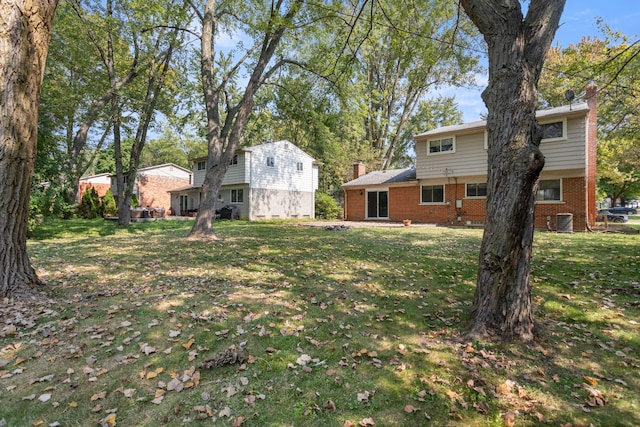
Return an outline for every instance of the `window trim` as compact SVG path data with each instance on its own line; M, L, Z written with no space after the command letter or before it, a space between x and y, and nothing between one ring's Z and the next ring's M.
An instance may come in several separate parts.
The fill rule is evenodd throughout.
M470 199L486 199L487 195L486 194L488 191L488 187L487 182L473 182L469 183L465 183L465 198ZM471 185L476 185L474 186L484 185L485 191L485 195L469 195L469 186Z
M373 188L369 189L366 189L365 200L365 219L370 220L388 220L391 206L390 201L390 194L389 188ZM386 209L387 216L369 216L369 212L368 208L369 202L369 194L374 193L380 193L386 193L387 204ZM380 203L379 198L379 194L378 194L377 199L377 213L379 214Z
M427 140L426 150L428 156L434 155L451 154L456 152L456 135L450 135L452 136L443 137L436 139ZM442 141L451 139L452 150L442 151ZM431 142L439 142L440 146L440 150L435 152L431 151Z
M229 161L229 166L233 166L238 165L238 154L234 154L230 160Z
M297 162L296 163L296 168L297 172L303 173L302 172L304 171L304 163L300 161L299 161Z
M199 171L206 170L206 161L197 161L196 164L196 170ZM202 164L202 168L201 166Z
M551 203L549 204L558 203L562 203L564 202L563 197L563 180L560 178L554 178L552 179L540 179L538 184L538 188L536 192L535 198L535 203L539 204L540 203ZM539 184L544 181L558 181L559 183L559 199L539 200L538 201L537 196L539 189Z
M266 166L269 167L275 167L275 157L273 156L267 156L266 159Z
M445 204L446 197L445 190L445 185L443 184L435 184L433 185L420 185L420 205L441 205ZM431 202L423 200L423 188L425 187L441 187L442 189L442 201L431 201Z
M539 121L539 126L543 127L548 124L560 122L562 123L562 136L558 137L548 138L543 138L540 142L545 142L564 141L568 139L567 132L567 117L564 118Z
M237 189L231 189L230 192L230 202L236 204L243 204L244 202L244 193L243 188L239 188ZM239 194L242 197L238 197Z

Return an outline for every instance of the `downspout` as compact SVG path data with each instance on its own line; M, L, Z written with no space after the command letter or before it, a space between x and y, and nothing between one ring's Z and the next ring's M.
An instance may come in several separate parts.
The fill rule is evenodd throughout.
M343 220L347 220L348 218L348 193L347 191L343 189L344 199L344 206L343 210L344 212L344 216Z
M247 216L248 220L252 221L253 220L252 209L252 195L253 191L252 174L252 152L250 151L245 151L246 154L248 154L249 160L249 180L248 197ZM245 158L246 160L246 155Z

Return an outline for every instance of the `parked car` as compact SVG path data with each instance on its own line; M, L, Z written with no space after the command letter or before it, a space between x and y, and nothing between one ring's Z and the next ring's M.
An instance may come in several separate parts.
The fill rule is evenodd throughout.
M606 209L610 212L613 213L631 215L629 214L635 215L638 213L637 209L629 207L628 207L616 206L618 207L613 207Z
M605 209L598 211L598 215L603 217L606 215L608 221L616 223L623 223L628 221L628 219L627 215L622 214L618 213L614 213L609 210Z

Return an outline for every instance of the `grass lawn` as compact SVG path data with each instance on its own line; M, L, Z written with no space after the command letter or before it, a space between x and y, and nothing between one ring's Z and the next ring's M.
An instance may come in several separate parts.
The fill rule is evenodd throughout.
M333 231L286 222L215 222L220 242L185 240L192 221L169 221L135 224L124 230L106 220L45 222L29 242L29 252L49 298L28 303L5 301L0 305L0 426L170 426L195 425L248 426L578 426L640 426L640 238L636 235L605 233L536 233L532 274L534 308L541 338L532 346L462 340L473 295L481 230L434 228L354 229Z

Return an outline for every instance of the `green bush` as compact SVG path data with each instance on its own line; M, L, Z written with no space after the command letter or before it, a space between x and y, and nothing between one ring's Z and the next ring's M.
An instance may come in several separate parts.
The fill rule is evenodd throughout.
M27 236L30 237L36 228L38 224L40 224L43 220L43 216L38 202L39 202L38 198L31 197L30 199L27 226Z
M342 209L336 199L330 195L325 193L317 192L315 200L315 212L316 218L329 220L334 219L340 219L342 216Z
M97 218L100 213L100 202L98 194L96 190L92 187L86 189L82 196L81 201L77 208L78 214L81 218L90 219Z
M131 203L131 208L135 208L139 207L139 202L137 197L136 194L132 194Z
M118 211L117 206L111 189L108 189L102 199L101 204L101 210L102 216L118 216Z
M55 217L63 219L70 219L73 215L73 207L69 200L68 192L64 188L51 186L47 187L37 187L32 189L30 196L30 216L37 215L43 218L48 217Z

